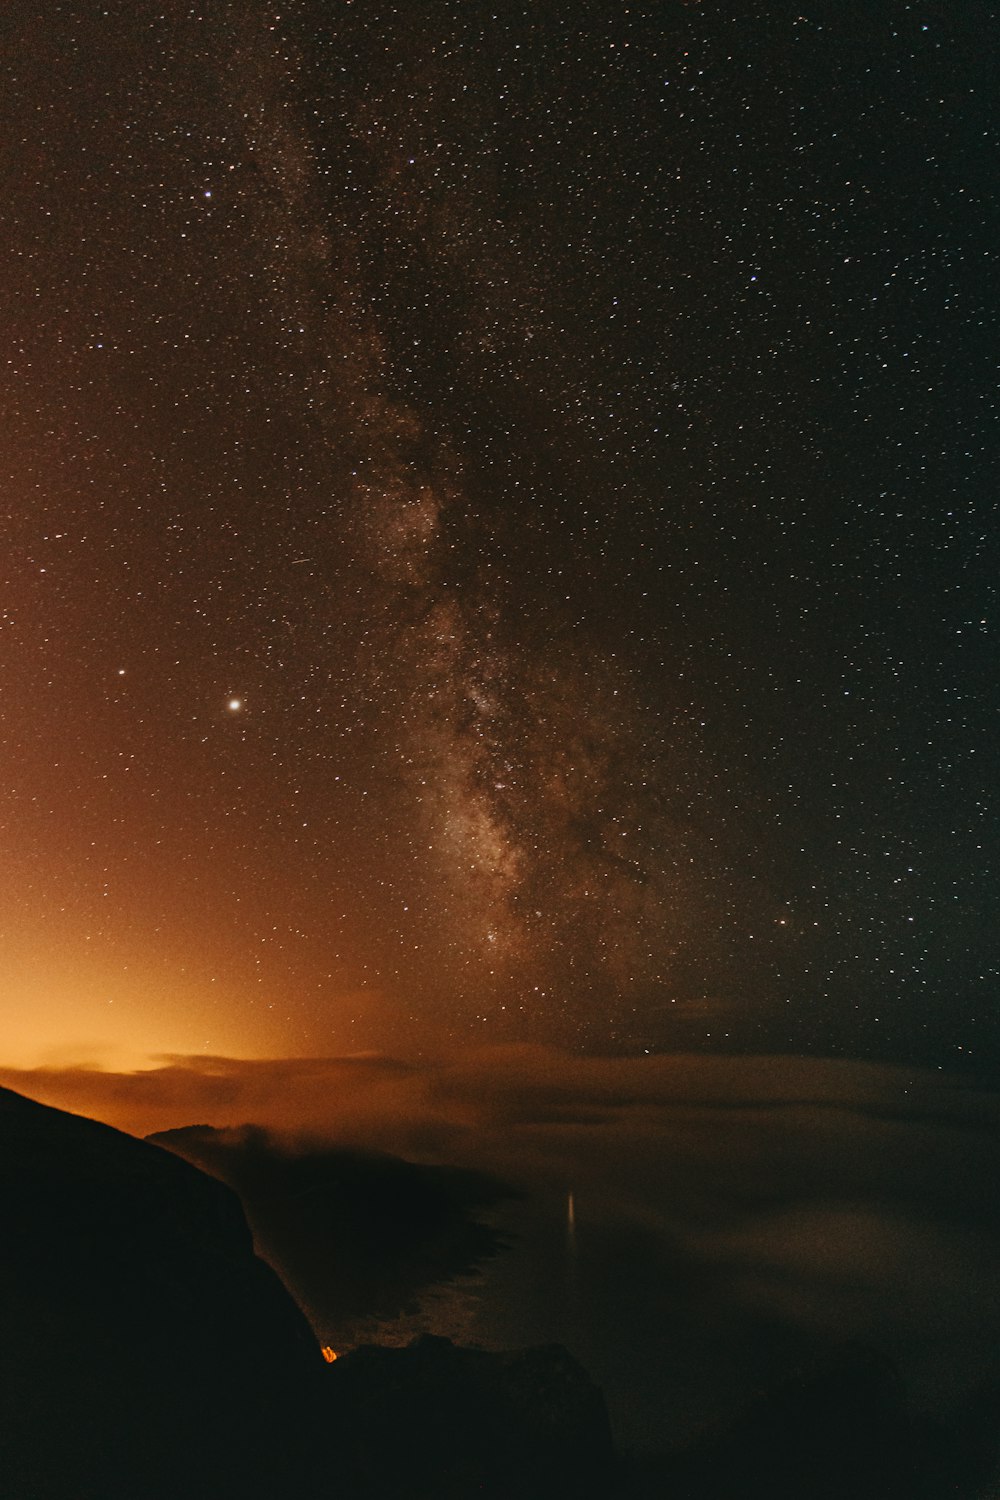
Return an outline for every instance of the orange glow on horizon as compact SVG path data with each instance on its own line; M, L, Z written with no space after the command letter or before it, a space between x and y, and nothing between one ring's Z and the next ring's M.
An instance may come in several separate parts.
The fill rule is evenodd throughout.
M338 1359L338 1353L329 1346L322 1346L321 1352L325 1361L330 1365Z

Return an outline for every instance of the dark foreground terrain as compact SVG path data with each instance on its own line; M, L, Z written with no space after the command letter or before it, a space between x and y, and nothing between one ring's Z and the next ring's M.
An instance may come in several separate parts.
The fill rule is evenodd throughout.
M426 1336L403 1350L362 1347L328 1366L301 1311L273 1271L256 1256L240 1203L230 1189L166 1150L0 1089L0 1496L5 1500L209 1500L338 1496L377 1500L647 1496L787 1500L928 1500L987 1495L998 1402L989 1390L967 1432L947 1432L912 1416L891 1366L858 1347L766 1395L733 1427L638 1466L615 1455L603 1399L575 1359L558 1346L495 1355Z

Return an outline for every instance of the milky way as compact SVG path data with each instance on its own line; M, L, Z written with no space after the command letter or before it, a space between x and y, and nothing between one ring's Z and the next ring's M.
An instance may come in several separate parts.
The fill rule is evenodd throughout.
M435 393L449 365L476 402L493 401L514 425L508 392L528 369L525 395L547 414L561 334L546 311L538 253L509 222L488 162L507 84L501 50L485 100L481 87L491 48L481 20L446 44L428 38L418 58L408 57L409 35L385 33L375 86L338 88L338 55L357 61L360 35L331 29L322 66L312 67L262 19L233 60L229 75L249 158L269 188L261 224L275 313L304 372L290 382L285 417L306 426L310 483L336 497L334 524L299 545L312 554L299 562L313 616L306 626L311 670L328 668L326 649L316 653L316 624L324 618L349 641L350 682L330 734L352 732L352 710L385 726L370 754L391 788L380 799L398 825L384 837L404 869L380 878L413 951L404 953L412 1004L442 990L466 1023L539 1018L578 1033L612 1034L643 997L636 989L659 981L682 921L684 893L654 801L656 771L630 672L581 613L580 580L565 583L545 532L549 492L520 494L518 429L507 435L505 473L497 483L475 472L476 435L456 415L455 384ZM578 553L576 530L606 507L577 492L565 542ZM442 314L454 323L453 344L424 355ZM418 307L389 307L409 274L418 289ZM350 202L358 177L368 177L361 213ZM531 577L532 557L541 532L541 576ZM325 107L307 108L311 81ZM380 281L370 263L391 260ZM349 622L337 594L350 595Z
M547 4L510 10L432 0L423 5L69 6L40 20L15 3L6 22L9 237L4 253L6 561L0 645L6 796L0 974L17 1055L210 1050L257 1056L509 1035L630 1051L690 1045L851 1052L957 1063L995 1048L996 924L991 915L995 576L986 506L995 474L990 215L988 13L769 10L765 23L694 5Z

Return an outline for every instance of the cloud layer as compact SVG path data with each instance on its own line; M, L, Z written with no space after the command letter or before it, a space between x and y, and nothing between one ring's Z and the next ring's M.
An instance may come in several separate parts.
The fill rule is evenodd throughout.
M958 1412L997 1371L1000 1319L997 1180L1000 1101L939 1074L797 1058L576 1058L543 1048L517 1047L417 1063L372 1056L263 1062L179 1057L150 1072L127 1075L72 1069L0 1074L9 1087L142 1133L194 1123L265 1126L291 1163L331 1148L390 1152L426 1166L469 1167L509 1183L526 1196L489 1208L490 1223L512 1243L475 1278L453 1277L454 1265L443 1261L437 1291L424 1297L422 1315L382 1329L388 1339L424 1326L493 1345L560 1339L575 1349L605 1387L619 1431L627 1440L653 1445L734 1412L750 1395L839 1341L857 1338L897 1362L915 1403L945 1416Z

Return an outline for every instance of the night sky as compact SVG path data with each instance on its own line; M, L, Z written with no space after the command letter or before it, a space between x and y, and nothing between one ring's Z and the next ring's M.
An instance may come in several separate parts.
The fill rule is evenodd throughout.
M188 3L11 1L3 7L0 548L0 981L4 1063L95 1062L127 1068L167 1052L263 1059L529 1043L604 1054L712 1050L830 1054L977 1071L1000 1061L997 770L997 10L985 1L747 5L608 0Z

